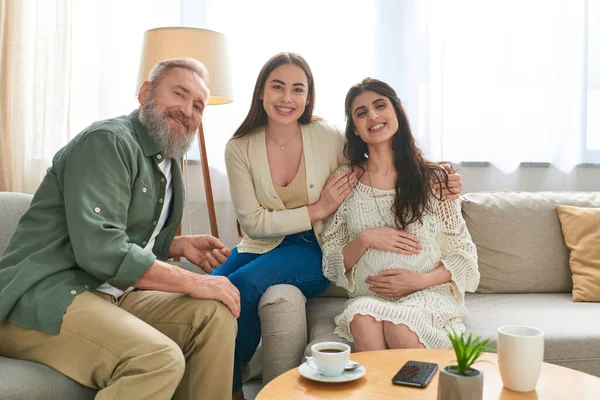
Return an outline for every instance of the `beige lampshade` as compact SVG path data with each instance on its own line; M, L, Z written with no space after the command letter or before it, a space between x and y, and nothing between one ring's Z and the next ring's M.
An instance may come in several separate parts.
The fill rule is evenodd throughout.
M226 38L223 34L209 30L196 28L178 27L168 27L148 30L144 34L137 89L147 80L152 69L159 61L171 58L193 58L203 63L209 71L208 87L211 93L207 104L222 104L229 103L233 100Z

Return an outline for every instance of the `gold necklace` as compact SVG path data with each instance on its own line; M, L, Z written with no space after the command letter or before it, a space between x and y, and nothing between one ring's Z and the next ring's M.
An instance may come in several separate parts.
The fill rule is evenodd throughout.
M290 144L298 135L301 131L301 128L299 128L295 135L290 139L287 143L283 144L280 143L267 133L266 129L265 127L265 132L266 136L278 145L279 145L281 150L284 150L284 147Z
M367 163L365 163L365 168L367 175L367 177L371 191L372 196L375 202L377 210L381 219L385 226L392 228L394 227L386 221L381 211L377 201L377 197L374 191L369 172Z

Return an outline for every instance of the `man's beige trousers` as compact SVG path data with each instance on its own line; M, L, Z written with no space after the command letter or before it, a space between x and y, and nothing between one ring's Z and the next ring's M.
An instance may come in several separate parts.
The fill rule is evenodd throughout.
M124 294L117 300L110 295L95 291L80 293L68 308L63 318L59 335L53 335L25 328L6 322L0 323L0 354L14 358L35 361L53 368L83 385L99 390L96 400L172 399L208 399L222 400L231 399L234 349L237 323L228 308L219 302L211 300L195 300L181 294L152 291L135 291Z

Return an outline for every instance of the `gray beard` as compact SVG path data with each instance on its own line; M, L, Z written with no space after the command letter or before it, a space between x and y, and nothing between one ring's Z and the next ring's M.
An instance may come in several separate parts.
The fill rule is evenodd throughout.
M190 148L195 136L195 131L188 130L183 138L178 138L171 132L171 128L168 122L168 110L161 114L155 106L154 96L152 94L150 98L142 107L139 113L139 117L140 121L154 140L159 149L163 151L166 157L178 159L182 158Z

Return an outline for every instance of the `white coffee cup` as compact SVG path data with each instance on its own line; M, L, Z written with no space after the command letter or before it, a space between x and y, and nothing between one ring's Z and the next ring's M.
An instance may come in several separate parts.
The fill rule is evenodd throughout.
M544 355L544 332L537 328L527 326L513 325L509 325L498 328L497 339L497 352L499 369L504 387L511 390L521 392L527 392L535 390L536 385L539 378Z
M307 357L307 362L308 366L314 369L324 376L333 377L340 376L343 372L350 355L350 346L337 342L323 342L312 345L311 349L312 357Z

